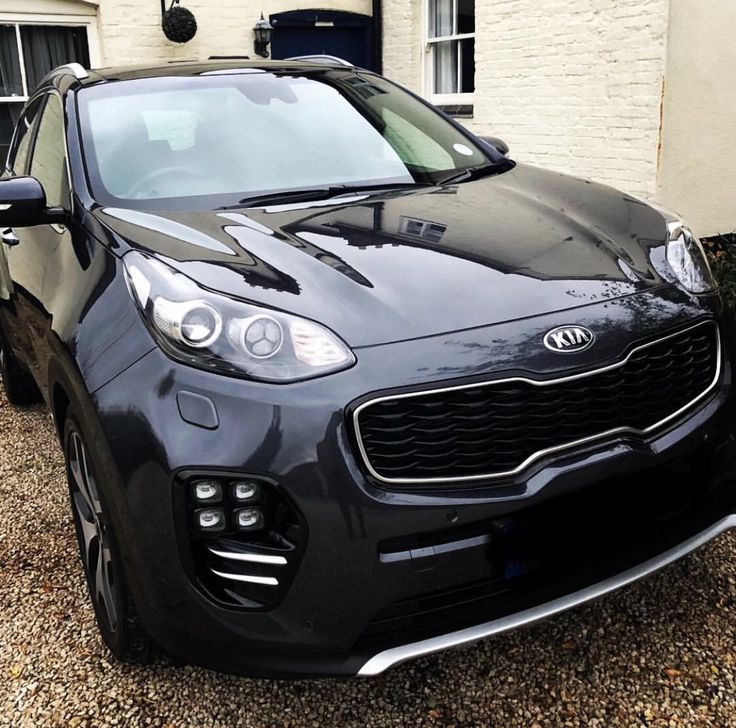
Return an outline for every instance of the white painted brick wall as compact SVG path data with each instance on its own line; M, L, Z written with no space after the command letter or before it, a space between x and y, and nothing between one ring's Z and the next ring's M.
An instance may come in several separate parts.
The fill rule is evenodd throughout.
M683 214L688 223L702 236L736 231L736 54L733 47L733 32L736 27L736 2L732 0L711 0L706 4L680 0L672 3L668 38L667 73L661 153L657 197L665 204Z
M669 0L476 0L476 82L474 118L466 122L473 131L500 136L510 144L513 158L610 183L636 194L651 195L655 189L662 81L664 77ZM421 44L422 0L389 0L385 7L386 40L384 61L386 75L420 92L423 57Z
M422 25L423 21L422 0L383 0L383 71L384 75L416 92L422 92L421 83L421 66L423 57L422 40L423 36Z

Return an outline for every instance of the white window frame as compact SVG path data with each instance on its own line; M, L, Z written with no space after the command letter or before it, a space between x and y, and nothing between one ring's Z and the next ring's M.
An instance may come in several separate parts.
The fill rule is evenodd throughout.
M20 63L20 71L24 94L20 96L0 96L0 103L17 103L24 104L29 99L28 94L34 89L28 89L25 68L23 52L20 36L20 26L36 25L47 26L85 27L86 31L88 48L91 67L100 67L100 50L96 16L88 15L74 15L68 14L58 15L31 13L0 13L0 25L11 25L15 26Z
M422 0L422 25L424 56L424 62L422 67L423 77L422 83L426 97L435 105L464 105L473 104L474 93L438 94L434 92L434 45L439 42L456 41L476 38L476 32L470 33L456 34L432 38L429 34L430 30L430 0ZM453 17L457 19L458 0L453 0ZM461 61L458 57L458 87L460 87ZM460 55L460 45L458 45L458 55Z

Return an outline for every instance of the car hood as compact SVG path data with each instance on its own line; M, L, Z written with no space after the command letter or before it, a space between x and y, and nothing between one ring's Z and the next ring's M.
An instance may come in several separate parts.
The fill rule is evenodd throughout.
M448 187L352 195L317 202L208 212L149 212L107 207L94 212L98 228L122 254L129 249L153 252L207 288L323 322L354 347L427 336L570 309L648 290L667 282L658 271L664 270L665 223L661 215L643 202L606 186L519 164L506 173Z

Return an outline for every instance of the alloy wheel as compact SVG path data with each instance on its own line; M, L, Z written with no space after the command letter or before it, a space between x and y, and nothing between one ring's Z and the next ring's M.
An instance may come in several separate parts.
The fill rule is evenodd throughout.
M78 432L71 432L68 443L68 459L72 500L76 518L79 525L82 559L89 585L92 598L99 616L105 620L107 628L112 632L116 632L118 621L115 594L116 579L113 567L109 529L103 511L95 478L93 473L85 444Z

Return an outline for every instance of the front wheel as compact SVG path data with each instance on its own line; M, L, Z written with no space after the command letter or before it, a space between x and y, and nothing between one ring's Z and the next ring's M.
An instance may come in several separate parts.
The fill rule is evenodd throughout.
M94 458L87 445L87 441L73 413L68 413L64 427L64 450L72 513L84 572L98 627L105 644L118 659L139 664L150 662L153 657L153 642L142 627L126 578L116 539L96 474L100 470L95 467Z

